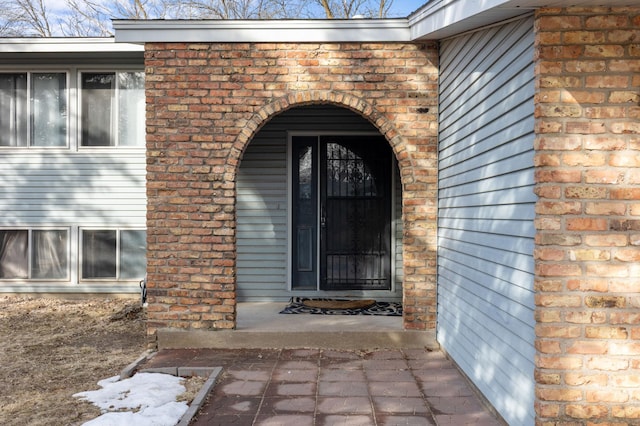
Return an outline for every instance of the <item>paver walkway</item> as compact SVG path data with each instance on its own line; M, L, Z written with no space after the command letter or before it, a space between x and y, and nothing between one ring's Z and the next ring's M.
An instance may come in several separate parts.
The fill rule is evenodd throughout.
M284 426L331 425L359 426L363 425L504 425L482 405L453 364L440 351L406 350L347 351L304 349L294 350L281 349L277 350L162 350L143 367L182 366L190 367L207 366L222 366L224 370L212 392L192 424L197 425L280 425Z

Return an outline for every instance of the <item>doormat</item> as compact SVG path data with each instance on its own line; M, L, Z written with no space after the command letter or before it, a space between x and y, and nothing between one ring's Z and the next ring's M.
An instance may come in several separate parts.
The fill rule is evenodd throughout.
M401 303L393 302L379 302L372 300L352 300L321 298L313 298L293 297L285 308L279 314L311 314L334 315L369 315L392 316L402 316L402 307Z

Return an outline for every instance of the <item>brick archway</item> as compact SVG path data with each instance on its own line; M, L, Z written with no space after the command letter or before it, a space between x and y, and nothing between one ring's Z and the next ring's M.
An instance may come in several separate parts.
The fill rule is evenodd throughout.
M333 91L311 91L291 93L268 104L255 113L246 123L243 131L238 138L238 144L242 146L242 153L247 145L264 124L275 116L292 108L308 105L319 104L328 104L349 109L357 113L372 123L388 141L395 152L404 150L405 143L392 123L383 115L376 111L374 107L362 99L351 94ZM239 153L234 150L234 154Z
M339 44L304 44L242 43L234 44L204 43L148 43L145 50L147 111L148 281L148 334L153 338L159 328L200 329L233 329L236 322L236 175L244 150L258 130L272 117L293 107L317 103L328 103L355 111L374 124L390 143L398 160L403 188L404 328L422 330L435 328L437 148L437 50L435 45L404 43L376 44L357 43Z
M243 131L236 142L233 154L239 156L231 161L239 166L242 154L253 138L270 119L288 110L298 107L317 104L327 104L348 109L355 112L374 125L390 145L398 161L401 176L409 176L411 183L413 175L411 171L416 165L405 140L391 122L371 105L365 101L348 93L311 91L307 92L292 93L284 97L277 99L266 105L254 114L243 127ZM408 329L423 329L423 324L415 325L416 313L428 314L426 304L416 303L415 295L432 298L427 292L417 293L414 288L410 288L408 295L403 291L403 299L405 310L404 325ZM418 186L415 182L407 187L403 184L403 205L410 205L415 197L415 192ZM405 216L403 225L404 229L412 229L416 224L416 215ZM410 152L402 162L397 156L397 152L405 152ZM410 253L415 249L411 247L403 247L403 251ZM403 266L412 270L412 263ZM425 325L424 329L433 328ZM406 217L414 219L406 221ZM407 236L412 231L407 231ZM410 283L408 287L414 287Z

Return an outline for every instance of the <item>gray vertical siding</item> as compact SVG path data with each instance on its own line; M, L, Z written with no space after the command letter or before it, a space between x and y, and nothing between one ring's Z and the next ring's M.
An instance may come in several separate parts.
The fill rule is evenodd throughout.
M244 153L238 174L237 185L237 281L238 300L243 301L287 300L293 295L310 295L309 292L289 292L288 287L287 259L288 255L288 213L287 152L288 132L307 132L311 134L350 132L376 132L376 128L359 115L346 109L327 105L318 105L295 108L276 116L264 126L252 140ZM394 292L379 293L356 291L349 294L354 296L375 297L380 300L401 299L402 256L401 247L402 231L400 223L401 215L401 191L396 192L396 247L400 248L396 253L396 284ZM324 297L331 293L322 293Z
M534 306L533 281L534 194L533 151L534 127L533 18L527 18L445 40L441 46L441 65L439 167L438 341L499 412L511 424L534 425Z

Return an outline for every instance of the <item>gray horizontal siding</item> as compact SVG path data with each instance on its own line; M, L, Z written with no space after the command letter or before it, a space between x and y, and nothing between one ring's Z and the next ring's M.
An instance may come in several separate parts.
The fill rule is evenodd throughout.
M251 300L251 295L257 293L269 297L286 288L287 244L287 214L286 135L266 127L253 139L244 154L238 175L237 188L237 268L238 296L239 300Z
M0 222L0 226L84 226L145 226L146 216L145 169L145 155L143 151L106 153L98 152L68 152L60 153L30 152L20 153L0 151Z
M446 40L441 47L441 72L439 156L438 291L438 340L446 350L509 424L534 425L534 328L533 275L534 221L533 134L533 20L528 18Z
M366 120L349 110L328 105L318 105L291 109L275 117L265 125L249 144L245 152L238 172L237 189L237 274L238 296L240 301L287 300L293 295L319 295L315 292L288 292L287 258L288 254L288 229L287 144L288 132L334 133L347 132L376 132L375 128ZM396 199L396 248L396 289L395 293L383 292L353 292L352 297L374 297L380 300L401 299L402 257L402 227L398 226L401 216L401 192L398 191ZM324 297L332 293L322 293ZM335 293L343 297L347 294Z
M402 210L402 186L400 173L398 168L395 169L395 192L394 213L395 235L395 272L396 287L400 287L404 279L403 262L403 233Z

